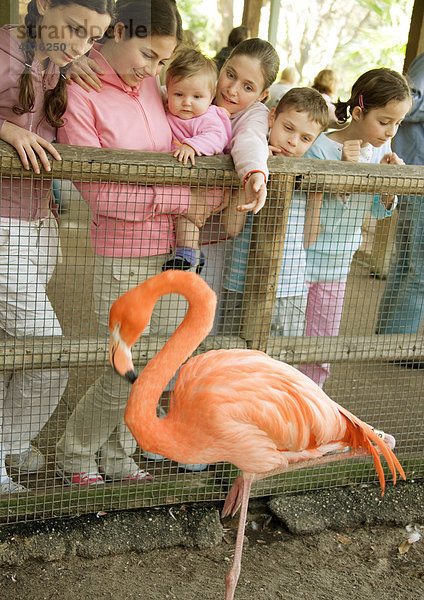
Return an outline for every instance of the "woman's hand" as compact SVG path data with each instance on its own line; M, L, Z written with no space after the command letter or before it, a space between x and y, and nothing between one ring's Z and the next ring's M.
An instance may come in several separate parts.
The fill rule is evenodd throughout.
M343 143L342 156L341 160L344 161L354 162L358 162L360 157L360 151L362 140L358 139L353 140L348 140Z
M405 164L403 160L396 153L392 152L387 154L381 159L380 164L405 165L403 164Z
M68 84L72 84L74 82L81 86L83 89L89 92L93 89L99 92L102 86L101 80L97 76L97 74L103 74L103 71L99 65L94 60L89 58L86 56L82 56L82 57L74 61L66 72L66 79Z
M45 150L51 154L55 160L62 160L54 145L48 142L44 139L36 134L7 121L5 121L0 132L0 138L14 147L17 151L25 170L29 170L29 164L33 167L35 173L40 174L40 169L37 160L37 156L46 171L51 171L50 163Z
M252 172L246 182L244 190L245 194L245 204L237 206L237 210L241 212L248 212L252 210L254 214L257 214L265 204L267 193L266 182L265 184L264 174L259 172Z

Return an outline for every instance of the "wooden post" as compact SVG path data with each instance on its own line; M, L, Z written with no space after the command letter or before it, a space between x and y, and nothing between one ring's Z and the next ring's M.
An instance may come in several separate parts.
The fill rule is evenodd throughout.
M424 52L424 4L422 0L415 0L411 20L404 64L404 73L406 73L410 65L415 58L415 57Z
M242 20L242 25L243 25L249 28L251 37L257 37L259 30L259 23L260 19L261 9L264 3L264 0L245 0L244 5Z
M19 0L3 0L0 4L0 26L8 24L19 24Z
M242 336L250 342L251 347L265 351L270 329L276 294L276 290L281 263L288 215L295 179L294 175L272 175L268 189L268 199L263 209L254 217L252 237L247 270L242 315Z

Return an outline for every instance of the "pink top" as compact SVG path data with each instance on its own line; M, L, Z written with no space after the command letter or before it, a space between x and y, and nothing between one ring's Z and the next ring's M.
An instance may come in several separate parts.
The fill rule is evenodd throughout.
M86 91L74 83L68 89L68 107L65 115L66 123L58 132L58 142L76 145L146 151L171 152L172 135L164 110L157 78L148 76L135 89L124 83L97 49L92 49L89 56L103 68L104 74L99 76L102 81L101 92ZM104 256L127 257L142 257L166 253L174 246L173 216L187 212L190 204L190 193L189 188L90 182L77 185L91 209L91 239L94 252Z
M267 180L269 173L267 165L269 153L267 136L268 132L268 122L269 110L262 102L255 102L252 106L231 116L232 134L231 155L233 159L235 168L242 183L249 172L258 170L264 173Z
M203 115L189 119L183 119L169 113L167 115L168 119L174 139L174 144L185 143L191 146L196 152L197 156L220 154L230 147L232 133L231 132L231 123L227 112L224 108L213 105L211 105Z
M59 68L50 61L43 75L40 63L35 58L32 64L31 72L35 95L35 103L31 112L18 115L13 112L13 107L18 104L19 92L19 78L25 67L25 53L19 46L25 41L16 38L11 32L13 26L7 25L0 29L0 131L6 121L13 123L37 134L49 142L53 140L56 130L46 121L43 108L45 91L56 86L59 75ZM47 216L51 199L51 180L42 181L37 179L17 178L10 179L2 178L0 216L8 218L21 219L27 221L38 220Z

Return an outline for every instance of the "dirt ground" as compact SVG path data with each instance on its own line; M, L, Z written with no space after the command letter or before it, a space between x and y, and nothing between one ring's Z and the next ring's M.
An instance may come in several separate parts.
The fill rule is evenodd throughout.
M338 532L328 530L316 535L296 536L285 530L277 520L268 513L264 503L261 514L249 521L239 583L234 600L346 600L350 599L373 600L422 600L424 596L424 542L421 540L406 547L407 551L402 553L408 534L405 528L385 526L347 529ZM74 558L53 562L29 561L18 567L0 568L0 597L8 600L101 599L128 600L138 598L145 600L216 600L224 598L224 578L232 559L234 538L237 519L224 521L224 540L213 549L201 550L186 549L178 547L139 554L135 553L103 557L93 560ZM420 530L424 535L424 526Z

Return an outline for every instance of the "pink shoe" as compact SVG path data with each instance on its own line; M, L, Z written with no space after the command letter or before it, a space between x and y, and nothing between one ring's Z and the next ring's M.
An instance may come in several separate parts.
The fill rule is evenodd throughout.
M97 473L88 473L84 472L80 473L66 473L58 468L57 471L60 476L61 476L68 485L75 485L86 486L104 484L104 480L101 474Z
M144 470L140 469L137 470L130 475L122 480L122 481L127 482L137 482L143 480L152 480L153 478L151 474Z

